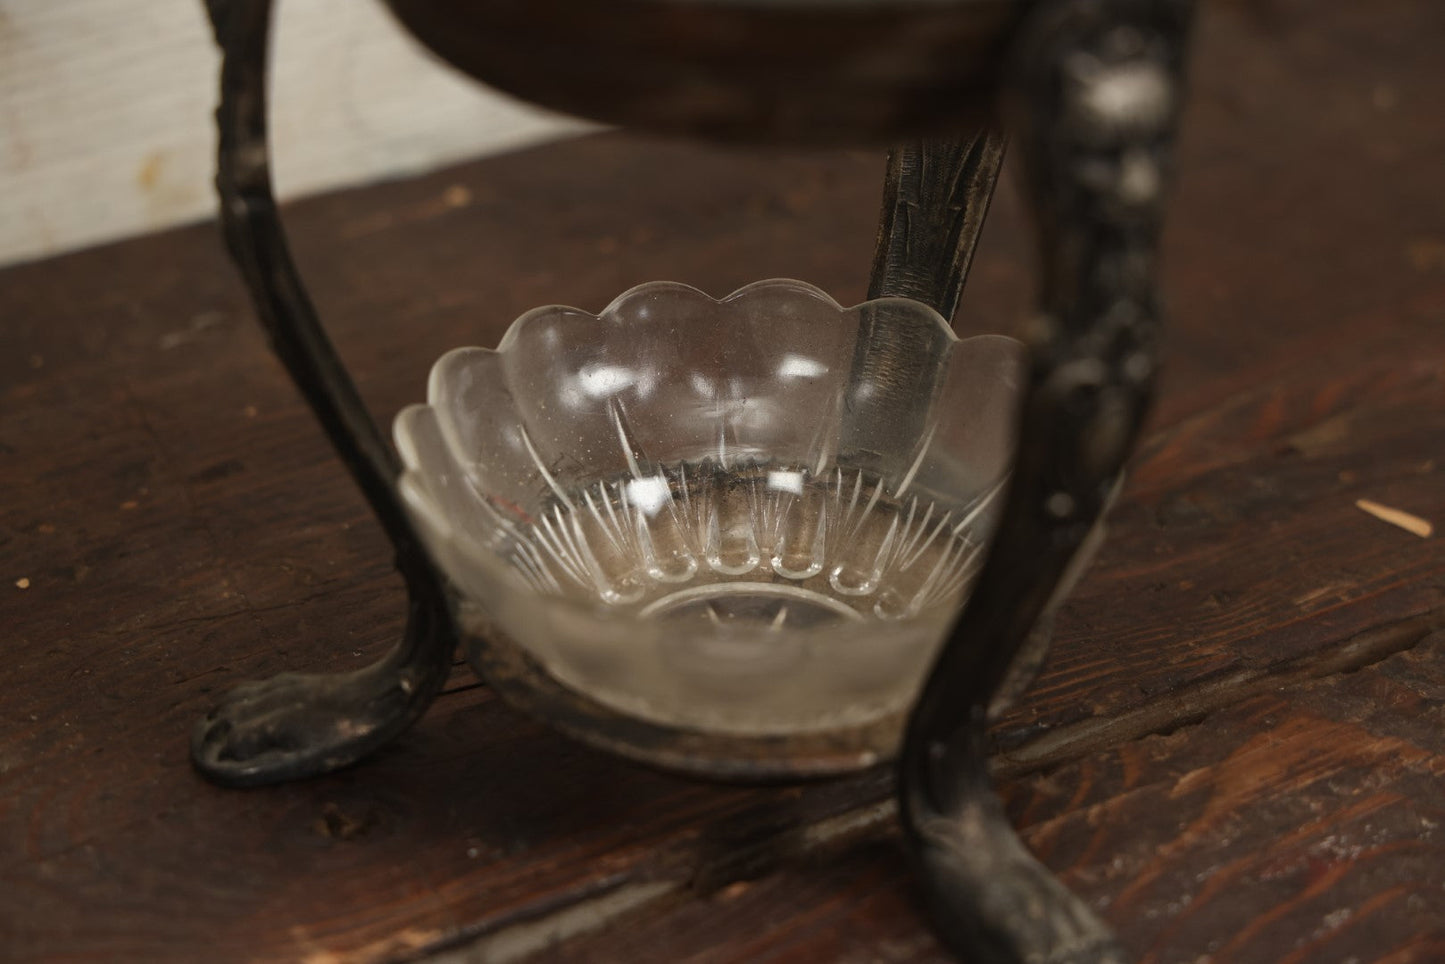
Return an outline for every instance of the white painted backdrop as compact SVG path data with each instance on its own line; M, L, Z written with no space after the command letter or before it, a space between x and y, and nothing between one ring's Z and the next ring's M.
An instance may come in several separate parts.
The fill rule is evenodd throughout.
M213 135L211 123L219 62L200 0L0 0L0 264L31 259L212 215ZM579 123L536 111L484 90L431 59L399 28L377 0L278 0L272 80L275 175L282 198L415 172L464 158L511 149L584 129Z

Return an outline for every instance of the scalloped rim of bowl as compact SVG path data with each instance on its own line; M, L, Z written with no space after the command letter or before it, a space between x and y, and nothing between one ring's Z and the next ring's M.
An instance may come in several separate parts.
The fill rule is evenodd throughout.
M778 277L751 282L718 299L691 285L673 281L649 281L632 286L614 298L602 311L596 314L562 303L537 306L522 313L510 324L494 349L481 346L459 346L441 354L428 371L427 401L406 406L393 418L393 440L405 466L397 482L406 508L431 531L430 536L445 540L459 551L468 548L435 500L418 486L421 473L408 422L415 412L432 408L437 402L439 373L449 359L465 353L478 352L501 356L519 339L521 332L538 318L564 311L605 323L618 323L617 313L630 300L647 293L672 289L720 305L780 288L806 295L837 311L840 317L867 309L894 304L932 321L946 340L948 354L967 344L993 340L1009 342L1027 351L1022 342L1003 334L985 333L960 337L938 311L922 302L898 296L870 299L845 307L821 288L800 280ZM468 561L481 566L490 578L498 579L512 592L548 600L548 604L597 615L611 614L609 608L564 597L539 594L495 555L484 551L466 551ZM439 426L449 449L456 454L462 447L444 421ZM447 573L446 566L438 565L440 572Z
M853 314L867 308L895 305L930 319L946 339L949 353L964 345L981 341L996 340L1023 346L1018 339L991 332L961 338L935 308L909 298L872 298L847 307L817 286L788 277L771 277L748 284L719 299L686 283L658 280L631 286L596 314L565 304L541 305L528 309L507 327L494 349L481 345L458 345L435 359L426 381L426 402L406 405L392 421L392 438L405 466L399 480L401 484L420 474L409 425L409 413L434 407L438 402L439 376L448 360L469 353L504 354L517 340L524 329L538 319L563 311L606 324L617 324L617 312L632 299L644 293L673 290L720 305L781 288L808 295L842 315ZM433 516L436 523L446 523L440 507L411 487L403 483L402 492L407 508ZM496 565L497 573L522 593L536 594L504 565ZM453 453L461 451L461 442L443 422L440 429ZM556 604L578 604L556 596Z

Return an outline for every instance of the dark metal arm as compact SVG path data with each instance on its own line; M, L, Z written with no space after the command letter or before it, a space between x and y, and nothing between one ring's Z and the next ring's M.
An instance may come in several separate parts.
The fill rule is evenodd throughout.
M208 0L207 4L224 57L217 122L220 136L217 187L221 197L221 218L228 247L247 284L272 347L315 414L390 539L410 597L404 638L382 661L353 673L333 675L288 674L239 687L196 727L192 745L193 760L204 775L226 785L255 785L305 777L349 765L393 738L423 713L447 676L456 639L443 586L402 509L395 486L401 464L372 419L321 326L289 254L275 205L269 169L265 83L272 0Z
M1006 140L1000 132L987 130L967 135L914 142L889 152L884 198L868 298L905 297L933 306L945 319L953 319L1003 161Z
M1029 854L1013 832L989 783L985 731L990 705L1067 586L1114 489L1144 417L1152 390L1159 316L1155 290L1155 260L1163 203L1163 188L1179 103L1190 0L1049 0L1033 11L1020 29L1008 115L1025 167L1039 229L1043 271L1030 378L1021 410L1018 452L1003 517L987 562L913 710L900 763L900 811L937 928L950 947L987 962L1104 962L1124 959L1108 928Z
M878 236L869 287L869 298L902 297L928 304L949 320L955 312L1003 160L1004 136L991 130L953 137L915 141L890 152ZM942 386L943 369L932 362L947 350L948 335L936 328L892 323L888 307L875 307L863 313L848 385L868 387L867 404L845 404L842 435L860 446L849 456L864 465L887 439L897 435L922 437Z

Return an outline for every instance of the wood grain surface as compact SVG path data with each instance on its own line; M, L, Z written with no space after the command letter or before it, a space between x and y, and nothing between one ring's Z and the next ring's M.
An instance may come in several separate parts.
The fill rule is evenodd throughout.
M416 729L364 766L305 784L248 792L213 789L190 772L185 746L192 721L229 685L286 669L345 669L370 661L400 633L403 597L378 533L266 349L208 224L0 272L0 960L21 961L504 961L942 961L920 917L892 830L888 772L802 788L715 787L656 774L578 746L509 710L462 673ZM1012 815L1042 858L1099 908L1145 962L1445 960L1445 718L1445 549L1355 508L1359 498L1445 521L1445 157L1444 8L1428 0L1217 0L1204 6L1166 262L1172 317L1162 395L1102 555L1060 616L1057 648L1036 687L996 728L999 770ZM634 282L671 277L720 295L761 276L798 276L854 301L866 287L883 167L881 155L743 153L609 134L298 204L288 212L299 257L340 347L379 418L422 396L430 361L457 344L491 344L521 310L558 300L595 311ZM1023 211L1007 183L994 204L957 323L960 330L1008 330L1026 318L1032 255Z

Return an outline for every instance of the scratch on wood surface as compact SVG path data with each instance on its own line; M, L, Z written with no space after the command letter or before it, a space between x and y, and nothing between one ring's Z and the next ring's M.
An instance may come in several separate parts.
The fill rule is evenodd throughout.
M1380 520L1405 530L1422 538L1429 538L1433 533L1433 526L1431 522L1413 514L1366 499L1360 499L1355 502L1356 507Z
M432 964L502 964L523 959L558 945L565 940L600 929L623 915L653 903L681 887L678 882L662 880L625 885L602 896L571 905L544 917L507 927L466 947L431 958Z
M1341 598L1346 598L1351 587L1350 583L1332 583L1297 596L1291 601L1294 606L1301 607L1334 593Z
M408 960L414 952L423 951L442 937L441 932L424 928L411 927L354 951L333 951L325 949L313 949L300 959L301 964L359 964L370 961L396 959L401 954ZM293 935L303 942L311 943L304 928L292 928Z
M891 797L883 801L855 810L851 810L820 821L804 828L802 836L803 850L809 851L836 841L849 839L889 825L897 813L895 802Z

